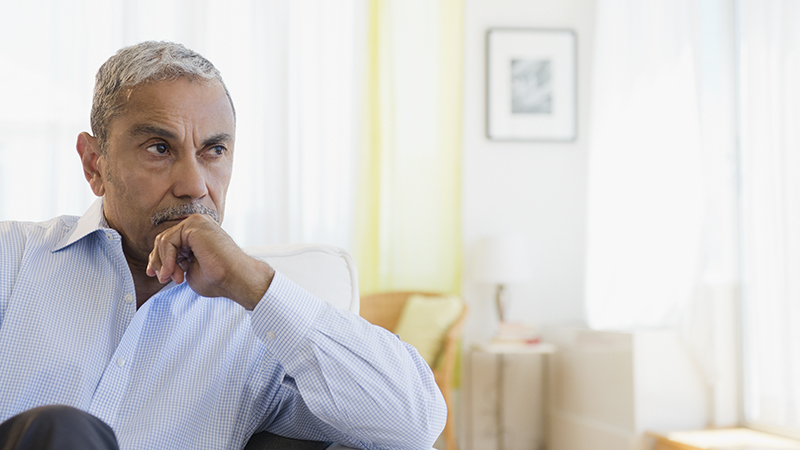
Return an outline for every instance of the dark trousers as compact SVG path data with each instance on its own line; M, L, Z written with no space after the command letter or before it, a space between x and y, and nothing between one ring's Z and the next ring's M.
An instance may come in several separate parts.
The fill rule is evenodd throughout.
M25 411L0 424L0 450L119 450L117 440L112 429L99 419L87 413L72 407L61 405L48 405Z
M261 432L253 435L243 450L324 450L333 443L327 442L321 442L304 440L300 440L282 437L268 432Z
M87 413L72 407L61 405L51 405L31 409L17 415L0 424L0 450L120 450L113 429L99 419ZM323 450L331 443L298 440L281 437L267 432L254 434L244 450Z

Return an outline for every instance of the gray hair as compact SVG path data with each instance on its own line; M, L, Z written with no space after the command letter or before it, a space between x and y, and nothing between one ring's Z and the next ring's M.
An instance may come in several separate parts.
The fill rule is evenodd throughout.
M96 77L90 121L93 134L97 138L102 152L105 154L110 121L122 112L130 91L141 84L175 80L179 78L187 78L191 80L216 81L220 82L235 114L233 103L229 92L219 72L209 60L180 44L169 42L146 41L138 44L120 49L116 54L108 59L99 69Z

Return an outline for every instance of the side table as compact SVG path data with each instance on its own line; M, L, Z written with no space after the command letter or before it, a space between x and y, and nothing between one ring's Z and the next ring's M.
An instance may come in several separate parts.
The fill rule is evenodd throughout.
M554 353L556 349L554 345L545 343L531 344L489 344L471 347L469 363L469 373L470 383L466 411L468 416L466 427L469 434L466 448L473 450L490 450L543 449L545 444L546 416L545 412L546 398L547 355Z

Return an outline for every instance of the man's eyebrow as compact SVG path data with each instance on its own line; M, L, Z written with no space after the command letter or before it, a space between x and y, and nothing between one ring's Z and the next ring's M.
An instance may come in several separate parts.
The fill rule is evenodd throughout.
M177 136L171 131L156 125L150 124L140 124L130 128L129 135L133 137L146 136L155 136L170 140L177 140ZM231 134L222 132L211 136L203 140L203 147L214 144L231 142L233 138Z
M178 137L174 133L164 128L151 124L139 124L132 127L129 131L129 135L133 137L146 136L157 136L166 139L174 140Z
M206 147L210 145L231 142L233 139L232 135L227 133L219 133L206 138L203 142L202 147Z

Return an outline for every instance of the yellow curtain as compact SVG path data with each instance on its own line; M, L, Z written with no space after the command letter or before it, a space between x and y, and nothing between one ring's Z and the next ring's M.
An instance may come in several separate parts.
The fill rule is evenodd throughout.
M368 27L368 45L363 146L360 157L357 232L355 254L362 294L394 290L421 290L459 293L460 289L461 261L460 204L463 19L463 0L369 0Z

